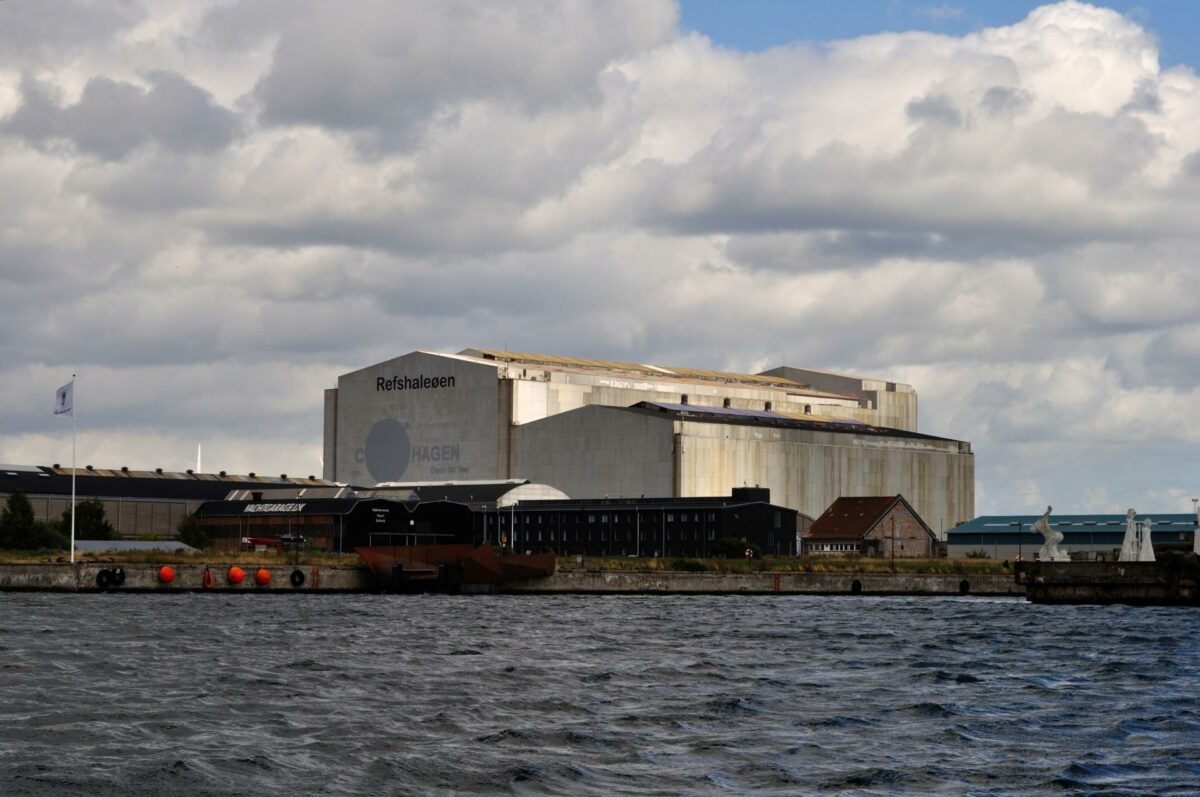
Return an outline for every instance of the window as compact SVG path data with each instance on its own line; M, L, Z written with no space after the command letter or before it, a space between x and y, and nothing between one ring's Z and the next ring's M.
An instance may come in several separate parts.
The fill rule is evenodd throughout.
M781 528L782 522L782 514L779 510L774 513L774 528Z
M590 524L595 522L595 516L589 513L588 518L588 523Z
M674 522L675 518L674 513L668 513L667 517L667 521L670 522Z

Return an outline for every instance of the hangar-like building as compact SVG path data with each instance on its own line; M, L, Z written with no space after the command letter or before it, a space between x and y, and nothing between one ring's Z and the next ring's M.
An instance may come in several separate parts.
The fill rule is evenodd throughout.
M340 376L325 396L324 475L327 480L360 485L408 480L528 479L553 486L574 498L665 496L684 498L730 494L734 488L758 486L769 489L774 502L815 518L841 496L904 495L937 534L974 516L974 463L970 443L917 432L917 395L910 385L787 367L754 375L469 348L457 354L417 351Z

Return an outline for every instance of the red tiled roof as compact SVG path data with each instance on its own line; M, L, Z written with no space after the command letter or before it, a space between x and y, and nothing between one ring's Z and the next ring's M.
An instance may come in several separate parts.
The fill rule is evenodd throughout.
M897 501L903 501L902 496L861 497L840 497L803 533L804 537L858 540L874 527Z

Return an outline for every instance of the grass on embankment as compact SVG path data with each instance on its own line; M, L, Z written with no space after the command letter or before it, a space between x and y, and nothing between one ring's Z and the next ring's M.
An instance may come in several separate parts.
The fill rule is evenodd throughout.
M950 574L1006 574L1010 572L998 561L986 559L898 559L894 561L880 557L768 557L751 561L726 559L600 557L559 556L558 569L565 572L576 571L711 572L739 573L762 572ZM76 552L76 562L87 563L233 565L306 565L355 567L362 564L357 555L305 551L273 552L243 552L203 550L192 552L140 551L106 552ZM42 564L65 563L68 559L67 551L0 551L0 564Z
M165 564L180 564L211 565L215 564L262 565L309 565L354 567L361 566L362 560L354 553L341 554L303 551L295 552L242 552L205 549L191 552L157 551L114 551L92 552L76 551L75 563ZM67 551L7 551L0 551L0 564L60 564L70 562Z

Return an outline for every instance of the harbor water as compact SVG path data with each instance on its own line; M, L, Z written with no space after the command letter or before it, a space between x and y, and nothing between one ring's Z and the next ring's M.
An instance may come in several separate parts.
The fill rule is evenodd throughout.
M1200 723L1196 612L1190 609L1034 606L1015 599L763 596L497 596L17 594L0 594L0 790L4 795L485 794L702 794L1191 795L1200 791Z

